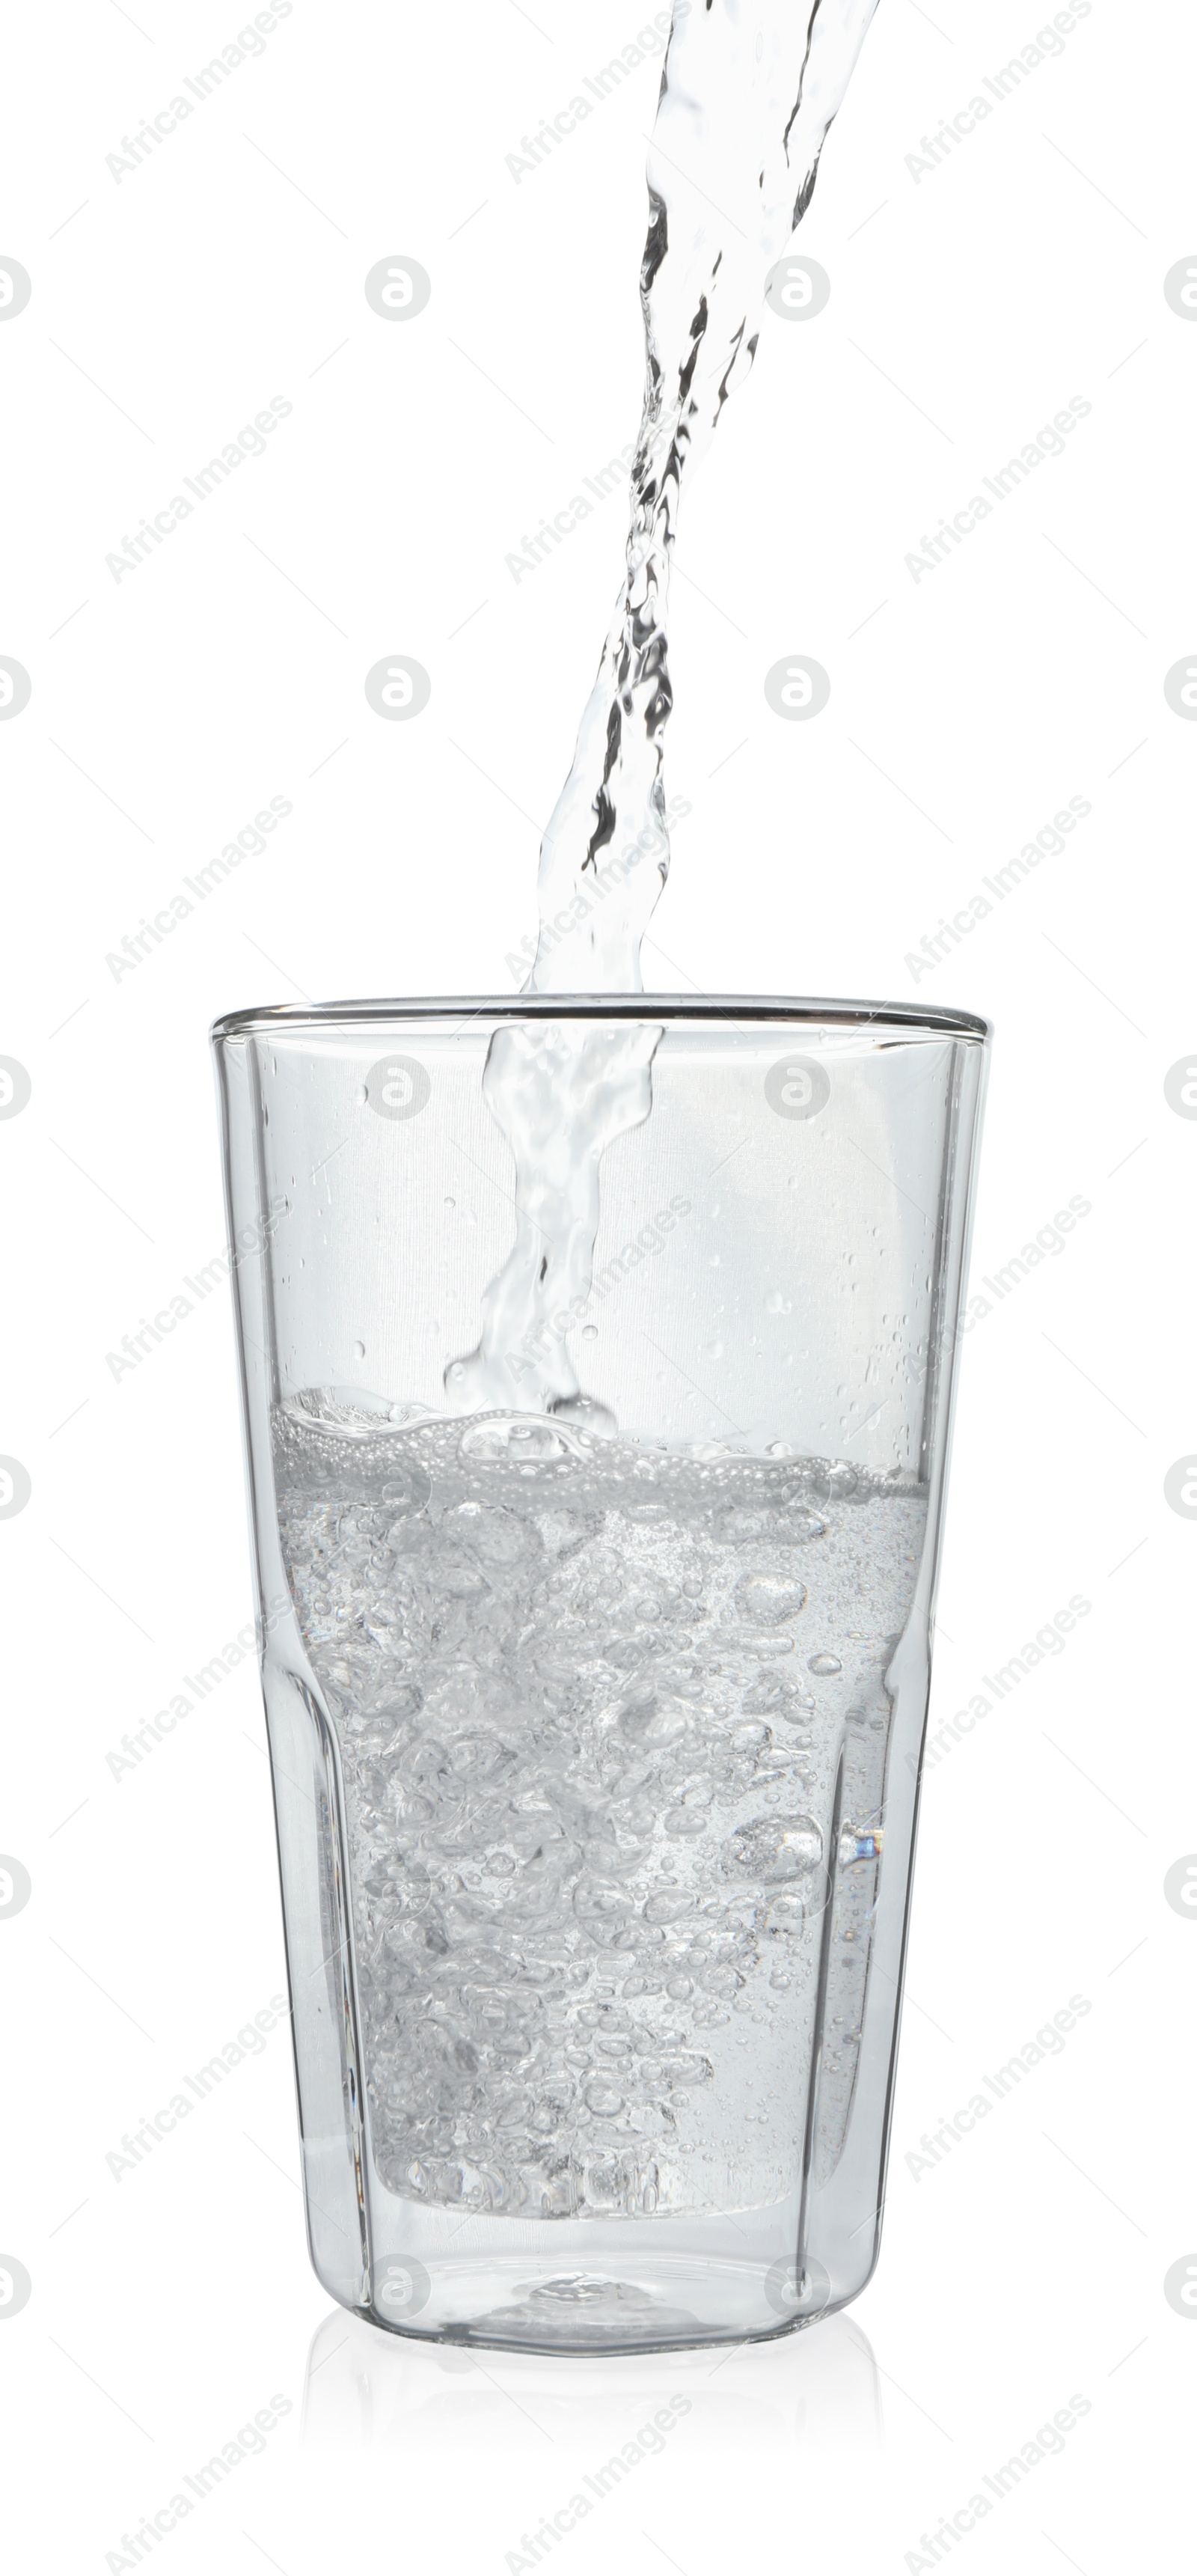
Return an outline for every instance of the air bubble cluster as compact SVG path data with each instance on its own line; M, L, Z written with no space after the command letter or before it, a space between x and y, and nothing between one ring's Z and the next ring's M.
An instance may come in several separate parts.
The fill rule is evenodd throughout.
M803 1459L654 1453L537 1418L391 1423L313 1395L274 1417L281 1542L304 1644L339 1741L372 2155L384 2185L408 2199L544 2218L743 2206L784 2196L801 2166L824 1916L844 1857L855 1884L857 1978L877 1874L867 1813L836 1843L835 1793L855 1707L870 1703L908 1613L922 1540L926 1500L915 1486Z

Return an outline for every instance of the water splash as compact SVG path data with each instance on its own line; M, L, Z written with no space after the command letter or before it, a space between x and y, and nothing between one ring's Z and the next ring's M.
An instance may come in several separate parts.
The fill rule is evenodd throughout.
M824 139L841 101L878 0L721 0L676 0L648 163L649 222L640 280L646 351L645 399L634 461L624 580L577 739L573 764L542 840L538 884L541 933L528 988L536 993L641 992L641 942L669 870L670 848L661 769L671 700L666 626L671 561L683 484L708 450L727 400L753 366L766 275L810 203ZM597 1033L565 1022L497 1032L490 1050L483 1094L516 1159L516 1245L485 1296L479 1347L445 1371L446 1393L454 1409L511 1405L554 1413L579 1405L578 1378L548 1320L588 1290L598 1216L598 1167L607 1144L649 1115L652 1059L661 1030L634 1024ZM651 855L612 884L603 860L636 844ZM611 1419L591 1406L596 1428Z

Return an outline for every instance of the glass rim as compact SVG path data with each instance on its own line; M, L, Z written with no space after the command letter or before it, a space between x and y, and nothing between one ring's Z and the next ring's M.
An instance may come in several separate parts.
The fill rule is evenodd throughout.
M941 1036L986 1045L993 1035L993 1021L971 1012L916 1003L757 996L685 996L648 992L632 994L519 994L512 996L426 997L335 1001L322 1004L254 1006L222 1015L210 1027L212 1045L274 1031L318 1031L336 1027L421 1024L456 1019L467 1025L472 1021L661 1021L668 1025L716 1026L729 1020L752 1025L892 1032L894 1040Z

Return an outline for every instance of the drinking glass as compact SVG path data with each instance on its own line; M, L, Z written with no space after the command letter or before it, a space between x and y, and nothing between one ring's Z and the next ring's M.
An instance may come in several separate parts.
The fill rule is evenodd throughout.
M632 2351L778 2336L845 2304L868 2280L878 2247L961 1300L989 1028L973 1016L894 1005L642 996L370 1003L238 1012L215 1026L246 1447L312 2263L332 2297L378 2326L417 2337L564 2352ZM604 1153L592 1280L511 1359L517 1389L555 1336L590 1406L458 1409L452 1363L477 1345L484 1297L513 1243L517 1173L481 1080L493 1038L516 1028L546 1047L612 1031L655 1033L651 1114Z

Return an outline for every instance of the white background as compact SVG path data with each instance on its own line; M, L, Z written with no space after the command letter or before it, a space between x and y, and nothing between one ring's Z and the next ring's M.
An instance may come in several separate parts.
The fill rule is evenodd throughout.
M649 64L518 185L504 158L637 31L630 0L473 0L453 12L299 0L258 57L119 180L105 158L238 31L231 2L76 0L9 28L0 247L31 274L30 304L1 328L8 525L0 648L31 674L30 704L0 729L9 877L1 1051L29 1068L30 1105L0 1126L7 1251L2 1451L27 1466L33 1499L0 1527L10 1716L1 1843L32 1875L31 1901L1 1925L8 2077L0 2247L31 2275L29 2304L1 2318L7 2548L14 2566L322 2569L334 2562L498 2571L657 2405L688 2392L690 2416L548 2562L711 2576L747 2555L870 2571L938 2563L923 2541L1077 2392L1091 2411L955 2549L969 2564L1110 2576L1179 2540L1197 2325L1164 2299L1167 2268L1196 2251L1186 2013L1197 1926L1164 1901L1164 1871L1197 1844L1184 1630L1197 1528L1166 1505L1162 1480L1197 1435L1188 1353L1194 1124L1166 1105L1164 1074L1192 1046L1190 726L1165 703L1164 673L1196 647L1191 492L1197 330L1165 302L1163 276L1197 246L1191 191L1194 24L1177 0L1130 14L1098 0L1064 46L928 175L905 158L1037 32L1030 0L884 0L829 145L802 242L832 277L828 309L802 328L773 321L685 510L678 548L667 791L690 799L646 969L660 988L930 998L986 1011L998 1024L973 1268L991 1274L1075 1195L1091 1212L967 1337L932 1724L1079 1592L1091 1614L927 1779L885 2234L877 2279L847 2316L775 2349L593 2366L412 2351L334 2314L306 2264L286 2030L132 2172L114 2179L106 2155L284 1986L268 1782L253 1658L129 1773L105 1760L251 1617L230 1315L217 1293L118 1382L105 1358L220 1248L223 1230L205 1026L222 1009L301 996L512 991L506 956L533 924L536 839L562 779L620 571L618 496L517 584L504 557L635 435L642 365L636 284L657 66ZM1074 436L932 574L915 583L903 559L1075 395L1093 406ZM104 560L276 394L293 408L258 456L119 583ZM276 794L294 813L164 944L118 980L105 959ZM909 955L1074 795L1092 815L960 948L917 980ZM1077 1992L1091 2010L985 2126L916 2178L907 2156ZM155 2545L122 2543L276 2394L291 2410L218 2491ZM823 662L833 694L816 723L785 724L764 703L764 671L792 651ZM364 700L365 671L393 651L425 664L433 697L416 723L380 722ZM365 303L366 270L396 252L429 270L428 309L396 328Z

